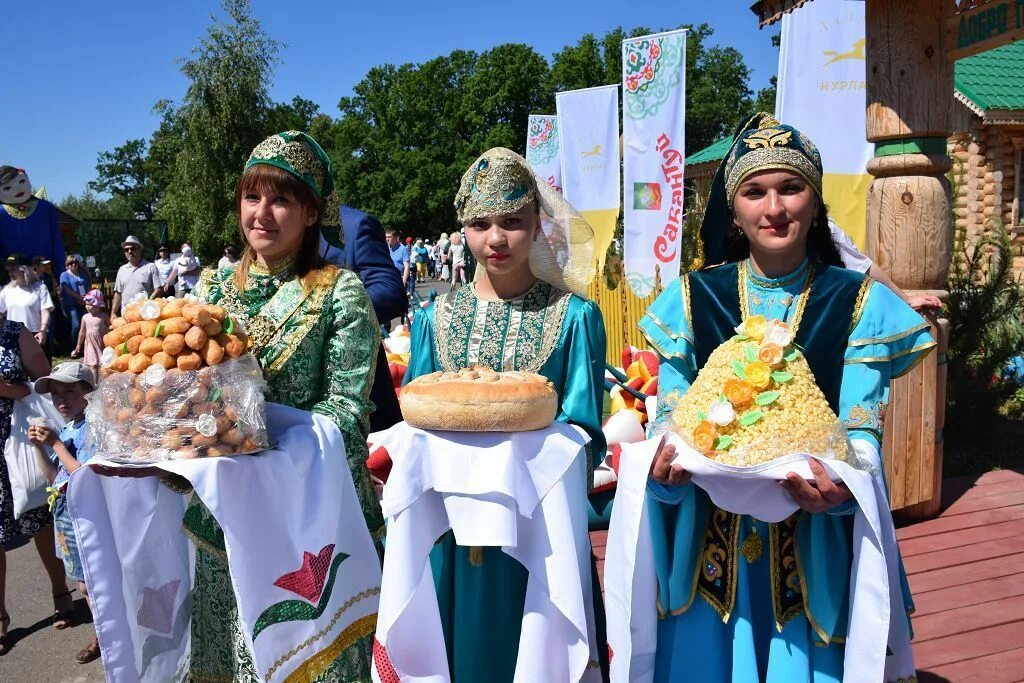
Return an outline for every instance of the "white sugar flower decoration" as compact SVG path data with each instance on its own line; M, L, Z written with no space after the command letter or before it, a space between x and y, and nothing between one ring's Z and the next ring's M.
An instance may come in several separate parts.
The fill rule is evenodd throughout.
M764 343L772 343L784 348L791 344L793 340L793 333L788 324L777 319L771 321L768 325L763 338Z
M735 418L735 412L732 404L728 401L716 401L710 407L707 414L708 420L720 426L726 426L732 423Z

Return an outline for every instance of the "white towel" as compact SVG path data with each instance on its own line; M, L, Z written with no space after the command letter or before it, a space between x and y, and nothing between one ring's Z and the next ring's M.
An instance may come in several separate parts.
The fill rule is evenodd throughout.
M899 574L896 535L878 467L880 461L878 451L862 440L853 440L858 456L874 467L869 471L856 469L841 461L818 459L833 480L845 482L859 505L855 513L849 623L843 677L849 681L893 681L914 676L914 666ZM606 549L605 580L609 648L612 653L611 678L613 682L653 681L657 633L656 605L657 589L645 495L648 475L657 447L657 439L638 444L624 444L620 461L619 480ZM693 484L705 489L716 505L731 512L750 515L765 521L780 522L799 508L777 484L789 471L813 480L806 455L797 454L741 471L701 456L674 435L669 436L679 453L675 461L693 474Z
M600 680L596 652L586 508L586 460L583 449L589 439L581 430L556 422L548 429L510 434L486 433L429 432L401 424L370 437L373 446L384 446L395 462L384 491L383 506L389 522L375 656L375 681L449 682L450 678L437 601L428 556L438 537L452 528L457 544L469 546L497 546L524 565L529 574L515 680L520 682Z
M335 425L320 415L267 403L268 430L279 446L260 455L164 462L156 467L186 477L223 529L231 577L245 639L263 681L278 681L303 668L315 655L373 631L381 577L378 557L363 517L345 457L343 438ZM86 466L73 473L69 489L69 501L94 610L94 619L107 680L115 682L178 680L188 667L194 549L181 528L186 498L160 485L156 477L130 478L101 476ZM282 610L300 617L293 621L282 620ZM88 464L105 464L99 455Z

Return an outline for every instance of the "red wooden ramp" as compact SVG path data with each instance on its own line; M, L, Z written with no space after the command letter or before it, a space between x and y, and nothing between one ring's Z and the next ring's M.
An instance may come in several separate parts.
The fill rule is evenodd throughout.
M920 683L1016 683L1024 681L1024 470L1002 470L974 477L945 480L943 510L938 518L898 528L898 538L916 605L914 648ZM602 581L607 532L596 532L591 535Z
M974 477L944 481L943 512L935 519L905 526L897 532L916 607L913 620L915 657L921 683L942 681L980 683L1012 683L1024 680L1024 471L1001 470Z

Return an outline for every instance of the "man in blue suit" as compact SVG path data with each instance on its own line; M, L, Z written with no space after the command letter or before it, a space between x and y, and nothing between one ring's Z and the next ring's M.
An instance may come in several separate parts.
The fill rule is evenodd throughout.
M408 302L400 275L393 265L385 239L384 231L379 221L373 216L348 206L341 206L341 214L344 239L343 245L325 235L321 235L321 252L325 259L336 265L353 271L359 276L371 300L378 321L387 326L390 320L406 315ZM375 377L370 396L376 408L370 417L371 431L381 431L402 420L396 395L393 388L385 353L382 347L378 354Z

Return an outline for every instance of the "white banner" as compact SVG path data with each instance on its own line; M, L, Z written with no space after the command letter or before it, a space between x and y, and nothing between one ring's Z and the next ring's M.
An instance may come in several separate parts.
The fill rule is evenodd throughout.
M593 227L595 234L595 254L602 267L605 254L611 242L620 207L620 169L618 110L618 84L594 88L556 93L557 112L560 125L562 184L564 196Z
M776 117L781 122L794 126L814 142L821 154L824 170L824 197L833 219L864 249L866 221L866 196L871 177L866 173L866 164L873 155L873 146L866 141L865 1L860 0L817 0L783 17L776 106Z
M526 159L540 178L546 181L548 185L560 192L562 191L559 130L559 121L557 116L551 115L530 115L528 124L526 154Z
M656 267L663 285L675 279L679 273L681 235L684 228L684 199L685 61L686 31L671 32L628 39L622 43L624 186L624 261L625 277L635 295L645 297L654 289Z

